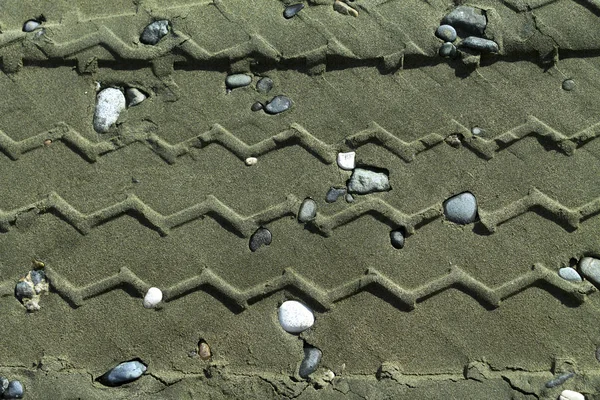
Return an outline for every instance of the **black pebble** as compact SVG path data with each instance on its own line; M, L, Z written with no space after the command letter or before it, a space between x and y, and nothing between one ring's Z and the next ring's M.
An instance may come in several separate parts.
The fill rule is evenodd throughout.
M284 18L289 19L293 17L300 11L304 8L304 4L300 3L296 3L298 4L291 5L286 7L283 13Z
M271 244L272 238L272 234L267 228L261 227L254 232L251 237L249 243L249 247L252 252L254 252L263 245L267 246Z
M251 111L255 112L263 109L263 104L258 101L251 105Z
M311 373L315 372L318 367L322 357L322 352L318 348L312 347L305 347L304 352L305 356L299 368L299 375L303 378L307 378Z

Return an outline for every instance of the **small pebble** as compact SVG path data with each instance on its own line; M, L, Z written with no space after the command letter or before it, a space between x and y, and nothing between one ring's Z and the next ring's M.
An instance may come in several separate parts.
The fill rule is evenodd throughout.
M349 203L350 203L354 202L354 198L351 194L347 193L345 197L346 202Z
M365 168L357 168L353 170L352 175L347 184L347 189L349 193L364 194L387 191L391 190L387 173Z
M559 400L585 400L585 399L584 395L578 392L570 390L563 390L559 396Z
M3 399L20 399L23 397L24 393L24 388L20 381L16 380L14 380L9 383L7 388L4 392L2 396Z
M358 11L351 7L347 4L341 1L337 0L335 0L334 4L333 5L334 10L344 15L350 15L354 17L358 17Z
M158 288L154 287L150 287L152 288L149 288L143 300L143 306L146 308L153 308L157 305L162 301L163 295L162 291Z
M25 22L22 29L25 32L31 32L41 26L41 22L37 20L32 19Z
M272 79L268 77L262 77L257 83L256 87L258 92L265 94L269 92L273 87L274 83Z
M560 269L559 269L558 273L560 277L568 281L575 282L582 282L582 279L578 272L573 268L569 267L565 267Z
M355 152L346 152L344 153L340 152L337 156L337 163L340 168L344 170L353 170L355 167Z
M483 132L484 131L480 128L478 127L474 127L471 129L471 133L474 135L481 135Z
M200 341L198 349L198 354L201 359L206 361L210 359L212 355L209 345L204 341Z
M401 249L404 247L405 237L404 233L402 229L398 229L390 232L390 240L393 247L397 249Z
M225 82L227 87L231 89L248 86L251 82L252 80L251 76L250 76L246 74L233 74L227 76Z
M562 82L562 88L567 91L570 91L574 89L575 88L575 84L574 80L570 79L567 79Z
M251 111L255 112L263 109L264 107L262 103L257 101L258 102L253 103L251 107Z
M107 386L119 386L137 379L147 370L147 366L138 361L134 360L134 361L123 362L97 379L98 381Z
M290 99L283 95L278 95L273 98L270 102L265 105L265 111L270 114L278 114L287 110L290 108L292 104Z
M145 100L147 96L141 91L139 89L135 88L128 88L126 91L126 96L129 107L132 107L139 104Z
M566 373L562 374L555 378L547 382L545 385L547 388L551 388L562 385L566 381L576 375L575 374L574 372L568 372L570 373Z
M450 25L445 24L439 26L436 31L436 36L445 42L452 42L457 39L457 34L455 28Z
M169 30L169 21L165 20L160 20L152 23L146 26L143 31L140 37L140 42L144 44L151 45L156 45L162 38L168 34Z
M299 376L305 379L311 374L316 371L318 367L322 357L322 352L318 348L312 347L304 347L304 358L301 363L299 369Z
M458 6L443 18L442 23L450 25L455 28L461 28L479 35L483 35L487 24L486 16L482 14L482 11L468 6Z
M464 192L446 200L443 205L445 217L450 221L459 224L469 224L476 221L477 215L477 202L475 196L469 192Z
M272 240L272 234L267 228L261 227L254 232L251 237L249 243L249 247L252 252L254 252L263 245L267 246L271 244Z
M455 45L449 42L445 42L447 43L442 44L439 49L439 55L442 57L448 58L452 58L456 56L457 50Z
M317 211L317 205L314 200L310 198L306 198L302 203L299 210L298 217L299 222L304 223L315 219Z
M341 188L331 187L327 193L326 196L326 202L328 203L332 203L336 201L341 196L345 194L346 194L346 188Z
M304 8L304 4L300 3L290 5L286 7L283 13L284 18L289 19L293 17L300 11Z
M469 36L461 42L462 46L466 47L483 52L489 52L496 53L499 51L498 44L494 41L473 36Z
M249 157L245 159L245 164L248 166L252 166L256 164L258 160L256 157Z
M589 280L598 285L600 285L600 260L590 257L585 257L580 260L579 264L579 268L582 274Z
M97 94L95 110L93 121L93 126L96 132L103 133L108 132L111 126L116 123L121 112L125 109L126 105L125 97L119 89L113 88L108 88L101 91Z
M293 333L299 333L313 326L314 322L314 316L311 310L301 303L300 302L291 300L292 301L286 301L279 307L278 316L279 321L282 327L286 332Z
M52 139L48 139L44 140L43 144L45 145L43 146L50 146L52 143Z
M27 298L31 299L35 296L35 291L33 286L31 283L24 281L20 281L22 282L18 282L15 288L15 296L20 300Z

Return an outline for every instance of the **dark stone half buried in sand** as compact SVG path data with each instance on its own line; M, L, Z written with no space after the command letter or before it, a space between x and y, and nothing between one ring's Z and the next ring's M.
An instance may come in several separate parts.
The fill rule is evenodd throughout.
M168 20L158 20L146 26L143 31L140 37L140 42L147 45L156 45L162 38L168 34L170 24Z
M96 379L97 381L106 386L112 386L110 387L119 386L131 382L139 378L147 370L147 366L138 360L130 360L132 361L123 362Z
M291 107L292 103L290 99L286 96L282 95L278 95L273 98L265 107L265 111L269 114L278 114L283 112L287 110Z
M290 5L286 7L283 13L284 18L289 19L293 17L300 11L304 8L304 4L300 3Z
M322 352L317 348L309 346L304 348L304 352L305 356L299 368L299 376L305 379L311 374L316 371L318 367L322 357Z
M272 234L267 228L261 227L254 232L250 238L249 245L250 251L254 252L263 245L267 246L271 244L272 240Z

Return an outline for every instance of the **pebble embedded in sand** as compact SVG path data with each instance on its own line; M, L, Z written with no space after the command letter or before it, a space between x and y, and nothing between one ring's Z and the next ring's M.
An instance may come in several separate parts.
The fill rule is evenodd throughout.
M251 107L251 111L255 112L263 109L264 107L262 103L257 101L258 102L253 103Z
M390 240L393 247L397 249L402 249L404 246L405 241L405 237L404 233L402 229L398 229L390 232Z
M258 160L256 157L249 157L245 159L245 164L248 166L252 166L256 164L257 164Z
M22 29L25 32L31 32L40 27L41 26L41 22L37 20L32 19L25 22Z
M340 152L337 156L337 163L340 168L346 170L353 170L355 167L355 152Z
M3 400L4 399L20 399L23 397L24 393L24 388L21 382L17 380L12 380L14 381L10 381L6 389L2 395Z
M127 102L129 107L132 107L139 104L145 100L147 96L141 91L139 89L135 88L129 88L126 90L126 94Z
M567 79L562 82L562 86L563 90L568 91L570 91L574 89L575 88L575 84L574 80L570 79Z
M322 352L318 348L312 347L304 347L304 358L301 363L299 369L299 376L305 379L311 374L316 371L318 367L322 357Z
M347 184L347 189L349 193L364 194L369 194L375 192L382 192L391 190L388 176L385 172L381 172L365 168L357 168L353 170L352 175Z
M278 313L278 318L281 325L284 330L289 333L299 333L313 326L314 322L314 316L311 310L309 309L303 304L297 301L292 300L290 301L285 301L280 307Z
M465 225L474 222L477 218L477 202L475 196L469 192L464 192L446 200L443 205L445 218L452 222Z
M204 341L203 340L199 342L198 351L198 355L201 359L205 361L210 359L212 355L209 345Z
M231 89L248 86L252 81L252 77L246 74L233 74L227 76L225 81L226 85L229 89Z
M283 112L287 110L291 107L292 103L290 99L286 96L282 95L278 95L273 98L270 102L265 105L265 111L270 114L278 114Z
M123 362L97 379L99 382L107 386L119 386L137 379L147 370L147 366L139 361L135 360L133 361Z
M461 42L461 46L467 47L477 51L486 52L497 53L499 50L498 44L494 41L473 36L469 36Z
M169 30L169 24L170 24L168 20L158 20L146 26L143 31L140 37L140 42L144 44L151 45L156 45L162 38L168 34Z
M438 27L436 31L436 36L445 42L452 42L457 39L457 34L455 29L451 25L443 24Z
M272 234L267 228L261 227L255 231L252 235L249 242L249 247L252 252L254 252L263 245L267 246L271 244L272 240Z
M438 54L442 57L449 58L451 58L455 56L457 52L456 46L450 42L446 42L440 46Z
M274 84L273 80L271 78L267 77L262 77L257 83L256 88L258 92L266 94L267 93L273 88Z
M315 219L317 211L317 205L314 200L310 198L306 198L302 203L299 210L298 217L298 222L305 223Z
M478 136L476 135L480 135L484 132L483 131L481 128L477 127L473 127L471 130L471 132L472 134Z
M96 132L103 133L108 132L111 126L116 123L120 114L126 107L125 97L119 89L113 88L106 88L97 94L95 110L93 121L93 126Z
M346 188L341 188L331 187L328 191L326 195L326 199L325 199L327 203L332 203L337 201L339 197L345 195L346 193Z
M468 6L458 6L442 19L442 23L450 25L456 28L460 28L480 35L484 34L487 23L487 19L485 15L483 15L482 11Z
M350 203L354 202L354 198L351 194L347 193L345 197L346 202L349 203Z
M584 395L578 392L570 390L563 390L559 396L559 400L585 400L585 399Z
M582 279L578 272L573 268L569 267L565 267L559 269L558 273L560 277L568 281L577 283L578 282L582 282Z
M162 291L158 288L154 287L150 287L152 288L149 288L144 298L143 302L143 306L146 308L153 308L155 307L162 301L163 295Z
M600 260L592 257L585 257L580 260L579 265L580 270L583 275L589 280L596 284L600 284Z
M304 8L304 4L302 3L298 3L296 4L290 5L286 7L283 13L284 18L289 19L293 17L300 11Z

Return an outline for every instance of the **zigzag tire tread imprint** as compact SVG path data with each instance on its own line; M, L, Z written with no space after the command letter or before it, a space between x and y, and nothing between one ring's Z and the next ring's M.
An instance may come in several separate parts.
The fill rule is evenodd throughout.
M600 3L596 0L515 0L449 3L436 0L307 0L290 19L283 16L289 1L135 1L24 3L10 0L1 6L0 25L0 188L0 309L4 322L4 346L0 348L0 375L23 383L26 398L144 399L213 398L217 399L410 398L435 399L557 399L563 390L574 390L593 400L600 392L600 338L596 326L600 304L597 278L580 267L585 257L600 257L600 187L597 174L600 155L600 114L590 105L598 102L597 72L600 68ZM456 7L468 7L467 18L485 22L485 30L474 34L472 23L457 22L456 56L442 58L436 29ZM278 308L286 299L303 302L315 316L314 325L298 335L285 332L278 321ZM101 132L94 127L98 93L113 87L128 96L115 122ZM50 290L39 297L40 310L29 312L15 285L33 279L35 269L43 269ZM122 361L138 360L148 367L139 379L112 388L102 375ZM476 216L463 225L447 213L447 201L467 191L476 199ZM383 189L349 195L350 180L362 168L389 182ZM169 21L156 44L142 43L143 30L154 21ZM282 113L264 112L276 94L291 98L290 108ZM144 308L141 301L152 286L162 290L162 301L154 308ZM466 36L477 36L495 43L497 51L470 49ZM302 373L310 347L322 354L311 374ZM227 75L248 74L250 83L239 88L226 85ZM355 153L354 168L341 167L339 153ZM581 282L565 280L558 271L572 266ZM316 209L307 219L300 216L307 201ZM262 77L272 78L272 90L259 88ZM255 236L267 229L270 237L256 245ZM131 89L142 95L140 104L132 104ZM330 189L343 193L332 200Z

